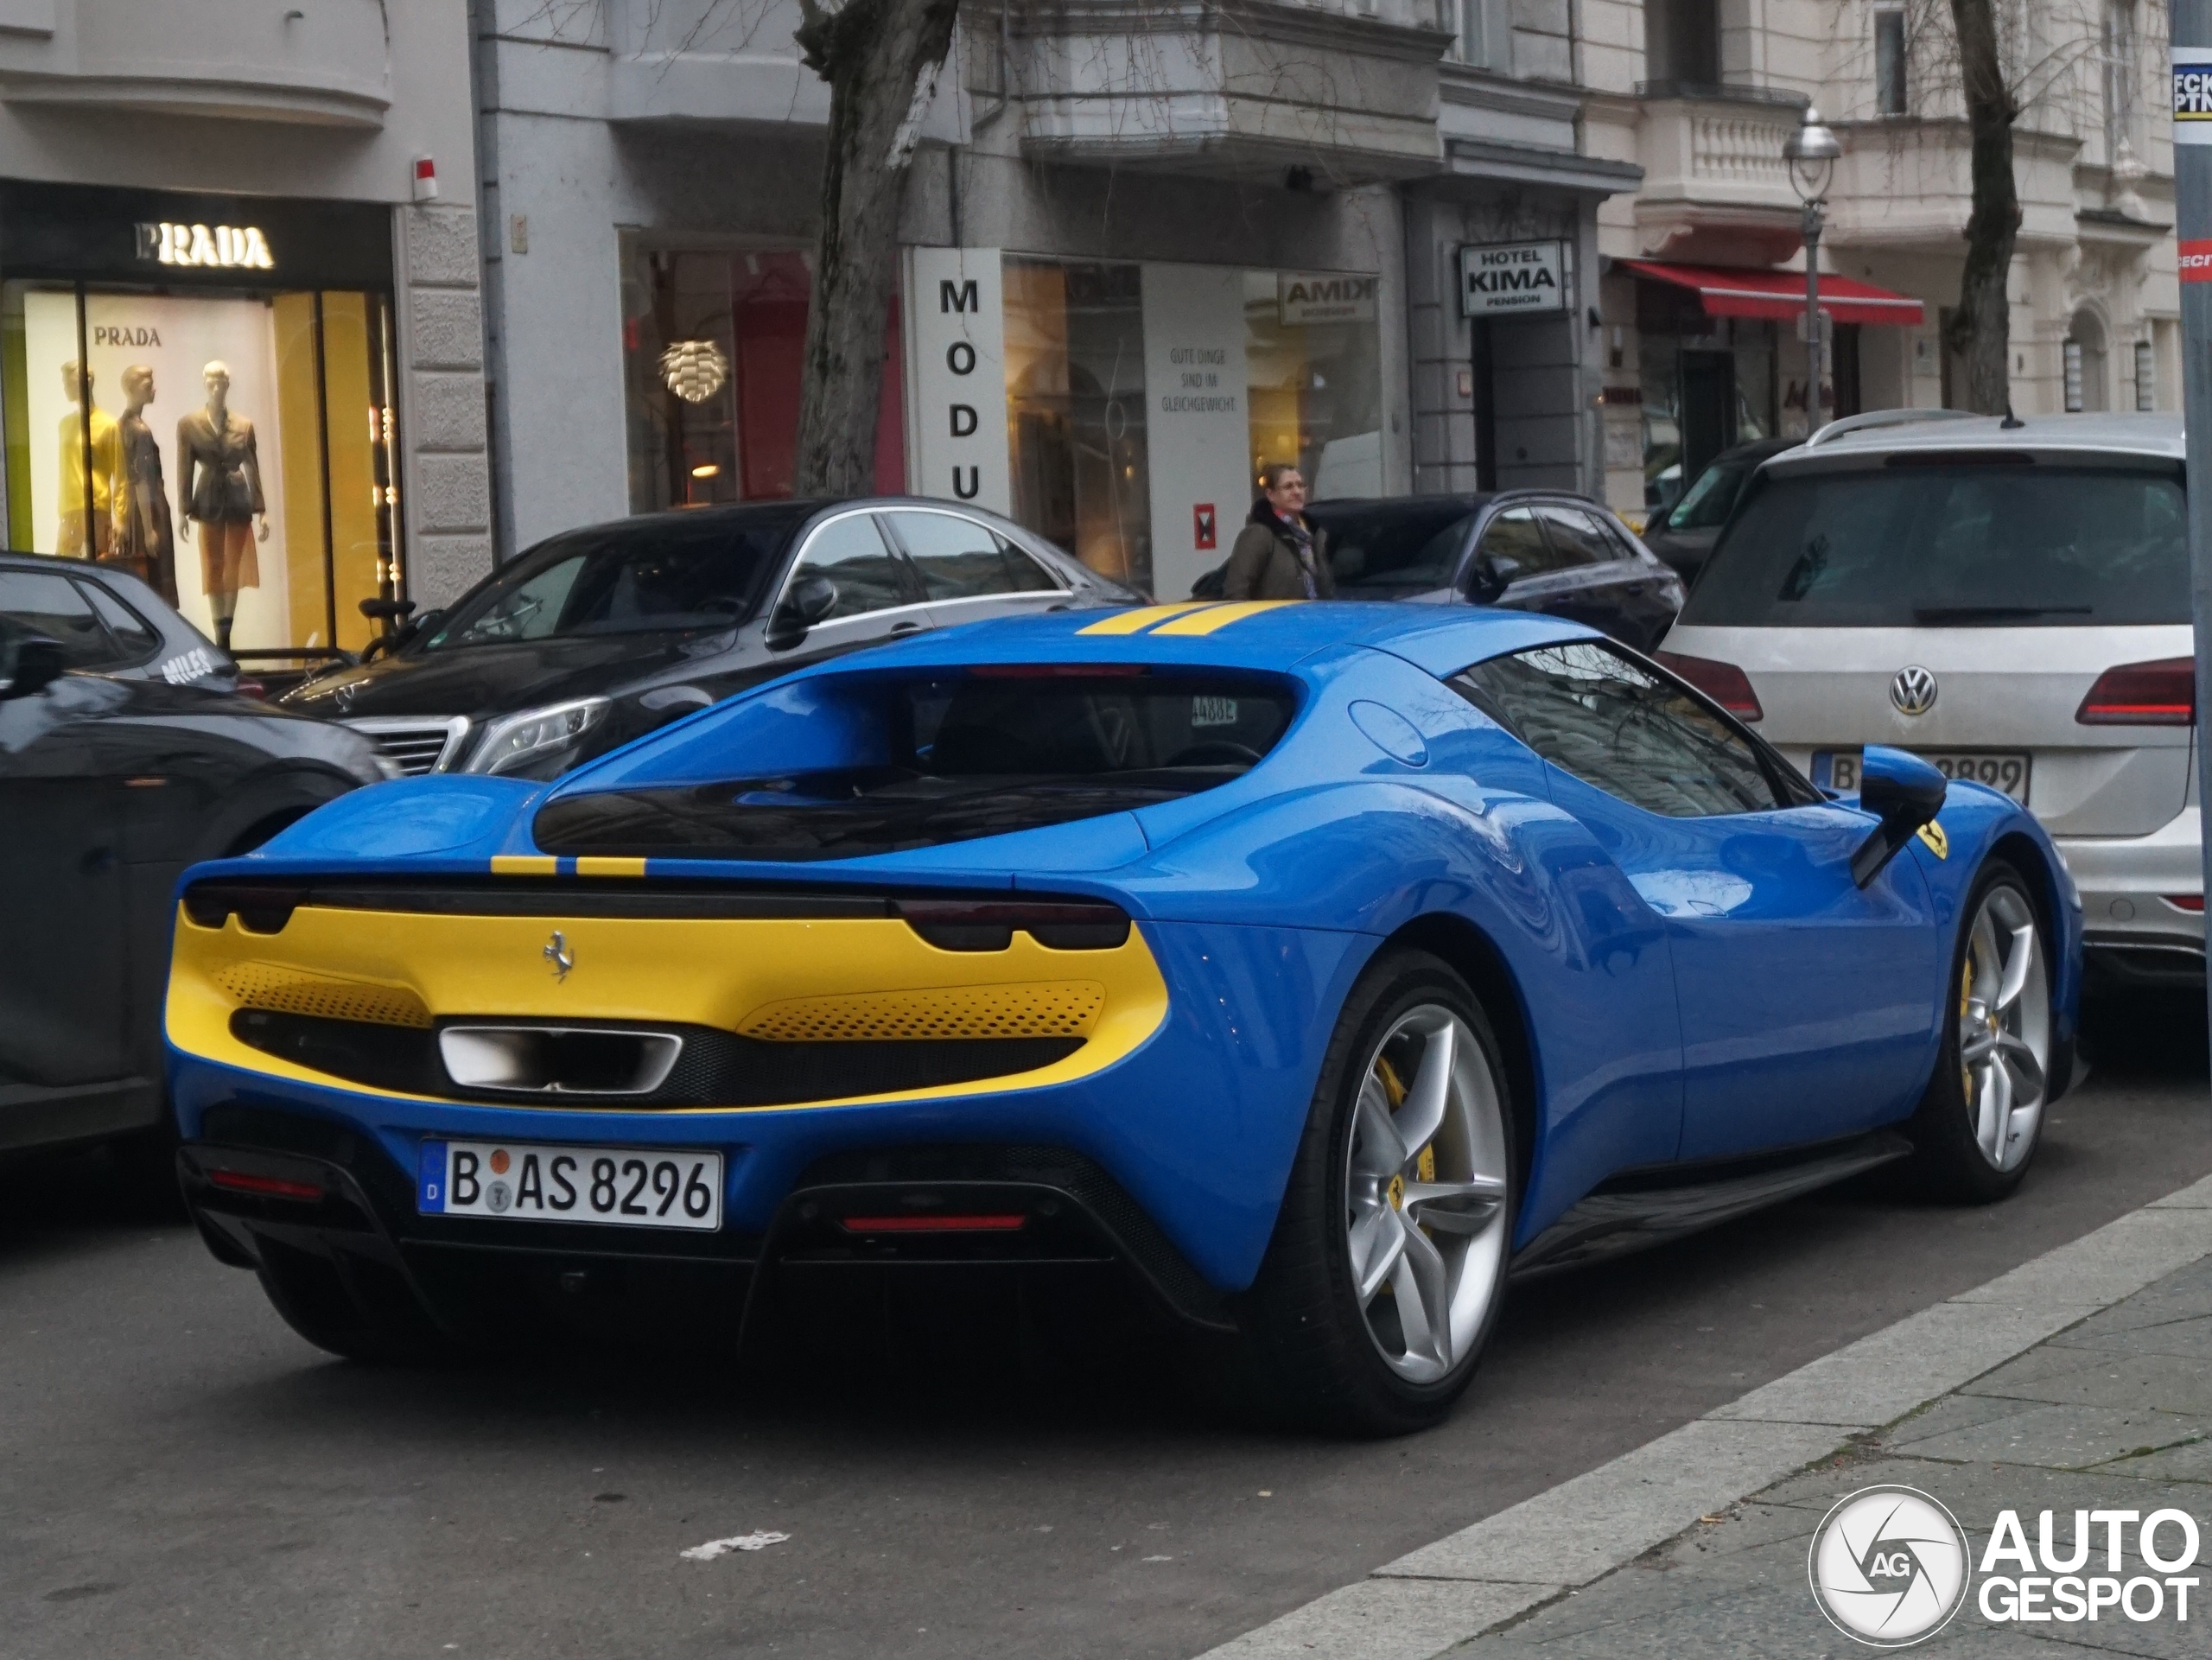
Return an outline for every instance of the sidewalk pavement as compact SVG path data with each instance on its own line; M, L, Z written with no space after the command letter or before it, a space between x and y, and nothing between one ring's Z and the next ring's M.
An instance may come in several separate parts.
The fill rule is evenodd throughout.
M2151 1657L2212 1652L2212 1221L2210 1178L1770 1383L1653 1443L1449 1536L1212 1651L1204 1660L1554 1660L1652 1655L1838 1657L1870 1652L1826 1621L1808 1589L1807 1557L1813 1533L1833 1504L1857 1489L1890 1483L1916 1487L1945 1504L1966 1530L1977 1569L1999 1511L2018 1511L2032 1549L2041 1511L2053 1510L2060 1554L2069 1551L2075 1510L2185 1511L2202 1533L2187 1621L2129 1622L2107 1608L2097 1622L1993 1624L1972 1596L1954 1620L1916 1652L2056 1660L2071 1648ZM2128 1529L2122 1574L2144 1574ZM2086 1573L2104 1570L2105 1528L2094 1526L2095 1559Z

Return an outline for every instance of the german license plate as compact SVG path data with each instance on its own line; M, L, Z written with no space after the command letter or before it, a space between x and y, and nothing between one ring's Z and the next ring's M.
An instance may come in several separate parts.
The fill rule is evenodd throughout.
M1987 785L2024 805L2027 798L2031 770L2031 755L2016 752L1929 751L1916 753L1950 779L1968 780ZM1817 751L1814 757L1814 781L1846 793L1859 788L1860 751Z
M418 1211L422 1213L503 1220L574 1222L632 1227L717 1231L721 1221L723 1158L720 1152L435 1140L424 1140L419 1151Z

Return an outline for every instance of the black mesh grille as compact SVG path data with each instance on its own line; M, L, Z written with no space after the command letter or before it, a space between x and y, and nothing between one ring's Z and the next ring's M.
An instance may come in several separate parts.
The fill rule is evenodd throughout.
M958 1084L1010 1076L1051 1065L1082 1047L1082 1039L1057 1037L866 1041L765 1042L705 1027L671 1024L651 1028L682 1036L685 1044L675 1067L659 1088L647 1094L618 1095L465 1089L450 1080L439 1057L436 1032L254 1009L239 1009L231 1018L232 1034L255 1049L328 1075L401 1093L555 1107L609 1109L777 1105Z

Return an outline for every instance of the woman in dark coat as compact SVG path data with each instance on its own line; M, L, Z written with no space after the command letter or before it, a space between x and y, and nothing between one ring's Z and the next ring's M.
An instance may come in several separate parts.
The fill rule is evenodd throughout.
M1324 599L1333 597L1336 588L1327 563L1325 535L1305 519L1306 482L1295 464L1271 463L1262 474L1262 493L1234 545L1224 569L1223 595L1229 601Z

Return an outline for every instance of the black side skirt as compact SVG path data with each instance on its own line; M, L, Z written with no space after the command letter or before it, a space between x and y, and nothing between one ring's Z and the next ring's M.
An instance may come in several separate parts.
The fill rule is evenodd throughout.
M1585 1264L1671 1241L1904 1158L1913 1151L1912 1143L1893 1130L1880 1131L1776 1157L1638 1172L1614 1179L1573 1206L1516 1256L1510 1272L1517 1279Z

